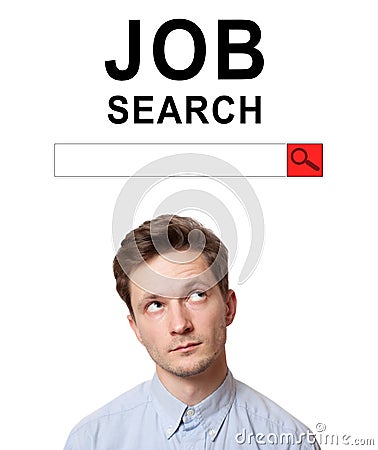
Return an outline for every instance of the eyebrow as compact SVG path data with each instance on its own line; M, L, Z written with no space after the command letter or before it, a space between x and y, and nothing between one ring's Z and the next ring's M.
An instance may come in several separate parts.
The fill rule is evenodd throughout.
M210 288L215 287L211 285L213 284L203 280L198 280L194 281L190 281L184 284L182 288L183 288L184 291L189 290L195 288L207 290L212 289Z

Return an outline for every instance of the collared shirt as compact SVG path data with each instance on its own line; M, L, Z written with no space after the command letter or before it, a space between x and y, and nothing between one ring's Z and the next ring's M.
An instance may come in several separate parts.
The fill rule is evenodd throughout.
M222 385L213 393L195 406L188 406L170 394L162 384L156 373L152 380L141 384L112 401L80 422L72 431L65 446L65 450L157 450L161 449L194 450L216 449L223 450L242 449L319 450L318 445L308 428L266 397L233 378L229 371Z

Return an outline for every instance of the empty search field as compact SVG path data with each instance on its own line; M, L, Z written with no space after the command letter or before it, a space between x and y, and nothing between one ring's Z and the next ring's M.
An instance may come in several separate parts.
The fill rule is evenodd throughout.
M286 177L287 167L286 143L116 143L56 143L54 147L54 177L125 177L138 176L138 171L157 160L176 155L193 154L205 155L222 160L237 169L232 176L228 170L219 169L219 174L211 171L212 167L204 167L198 163L198 170L191 167L189 171L185 164L185 158L182 158L182 167L173 174L169 171L169 164L166 170L160 165L158 170L152 167L147 176L152 177L177 176L215 176L220 177L233 176L256 177ZM207 159L209 165L211 160Z

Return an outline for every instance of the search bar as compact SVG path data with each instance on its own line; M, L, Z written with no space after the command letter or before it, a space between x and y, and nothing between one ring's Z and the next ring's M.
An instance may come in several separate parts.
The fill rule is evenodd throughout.
M240 172L242 177L287 177L287 143L281 143L55 143L54 148L54 177L130 177L143 167L158 159L174 155L191 154L205 154L222 160L232 165ZM148 176L154 177L175 176L201 176L201 173L208 174L208 167L198 167L198 172L186 172L184 165L177 174L167 173L156 173L152 172ZM212 174L212 176L228 176L220 173Z

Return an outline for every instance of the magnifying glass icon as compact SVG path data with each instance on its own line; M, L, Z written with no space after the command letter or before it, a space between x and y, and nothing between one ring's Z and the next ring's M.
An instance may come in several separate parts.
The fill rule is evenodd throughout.
M297 165L301 165L306 164L314 170L317 171L321 170L319 169L321 168L308 159L308 154L306 150L300 147L296 148L291 152L290 157L293 163Z

